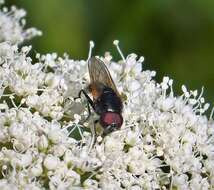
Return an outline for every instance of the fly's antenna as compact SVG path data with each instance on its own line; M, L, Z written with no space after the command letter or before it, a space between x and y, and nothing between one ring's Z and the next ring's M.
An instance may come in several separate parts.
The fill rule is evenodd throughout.
M92 50L94 47L94 43L95 42L91 41L89 43L89 51L88 56L87 63L90 58L91 58Z
M124 62L126 61L126 60L119 46L119 40L114 40L113 43L116 47L120 55Z

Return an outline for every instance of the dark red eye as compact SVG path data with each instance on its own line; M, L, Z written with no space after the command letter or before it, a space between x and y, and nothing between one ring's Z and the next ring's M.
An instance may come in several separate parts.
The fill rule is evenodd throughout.
M123 122L123 118L122 117L119 113L111 112L106 112L102 114L100 119L100 123L104 128L110 125L115 124L116 129L117 128L120 128Z

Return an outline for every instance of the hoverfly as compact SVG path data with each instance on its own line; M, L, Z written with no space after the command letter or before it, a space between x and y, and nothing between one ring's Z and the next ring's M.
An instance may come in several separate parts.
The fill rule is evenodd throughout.
M103 129L103 135L106 135L112 132L117 130L121 127L123 123L122 110L123 106L121 98L119 93L114 83L109 71L106 66L105 63L98 58L94 57L91 57L88 61L88 67L90 79L90 83L87 89L88 89L89 93L91 93L93 100L92 100L84 89L80 90L78 98L80 98L82 93L86 97L87 101L88 112L89 114L86 120L90 117L91 113L91 111L90 106L99 117L98 119L94 121L94 131L96 136L96 127L95 125L99 122Z

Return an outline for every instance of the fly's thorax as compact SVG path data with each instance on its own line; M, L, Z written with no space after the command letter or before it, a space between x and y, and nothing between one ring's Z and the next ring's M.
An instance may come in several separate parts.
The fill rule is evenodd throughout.
M117 95L111 88L107 87L106 86L103 90L102 94L96 99L94 100L94 104L95 112L100 115L107 112L112 112L121 113L122 111L122 102L120 98Z
M91 83L88 87L88 90L92 95L95 100L99 98L102 94L105 87L102 83L97 82L93 82L95 83Z

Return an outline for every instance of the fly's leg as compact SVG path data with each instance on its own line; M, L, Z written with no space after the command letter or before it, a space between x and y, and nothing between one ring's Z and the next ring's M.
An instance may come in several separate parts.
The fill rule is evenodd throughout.
M86 91L82 89L82 90L79 91L78 96L79 97L74 98L75 100L81 98L81 94L83 94L87 100L87 103L88 115L84 121L83 122L83 123L87 121L90 117L91 115L91 111L90 106L94 109L95 109L94 106L92 99L89 97Z
M87 115L86 119L84 119L84 122L88 121L88 119L89 119L91 115L91 111L89 102L87 100L87 102L88 116Z
M88 114L87 118L84 121L84 122L88 120L89 119L91 115L91 111L90 106L95 110L94 104L92 100L88 95L85 90L82 89L78 94L78 97L74 99L76 99L81 98L81 94L83 94L87 100L87 104ZM90 152L94 145L95 145L97 136L96 131L96 125L99 121L97 118L93 123L93 124L90 128L92 135L91 144L90 142L89 152Z
M93 109L94 109L93 101L92 100L89 96L86 91L82 89L82 90L79 91L78 96L79 97L73 99L76 99L81 98L81 94L83 93L88 102Z
M100 120L95 120L91 128L92 138L91 137L91 142L89 148L89 152L90 152L94 145L95 145L97 137L96 130L96 125L99 121Z

